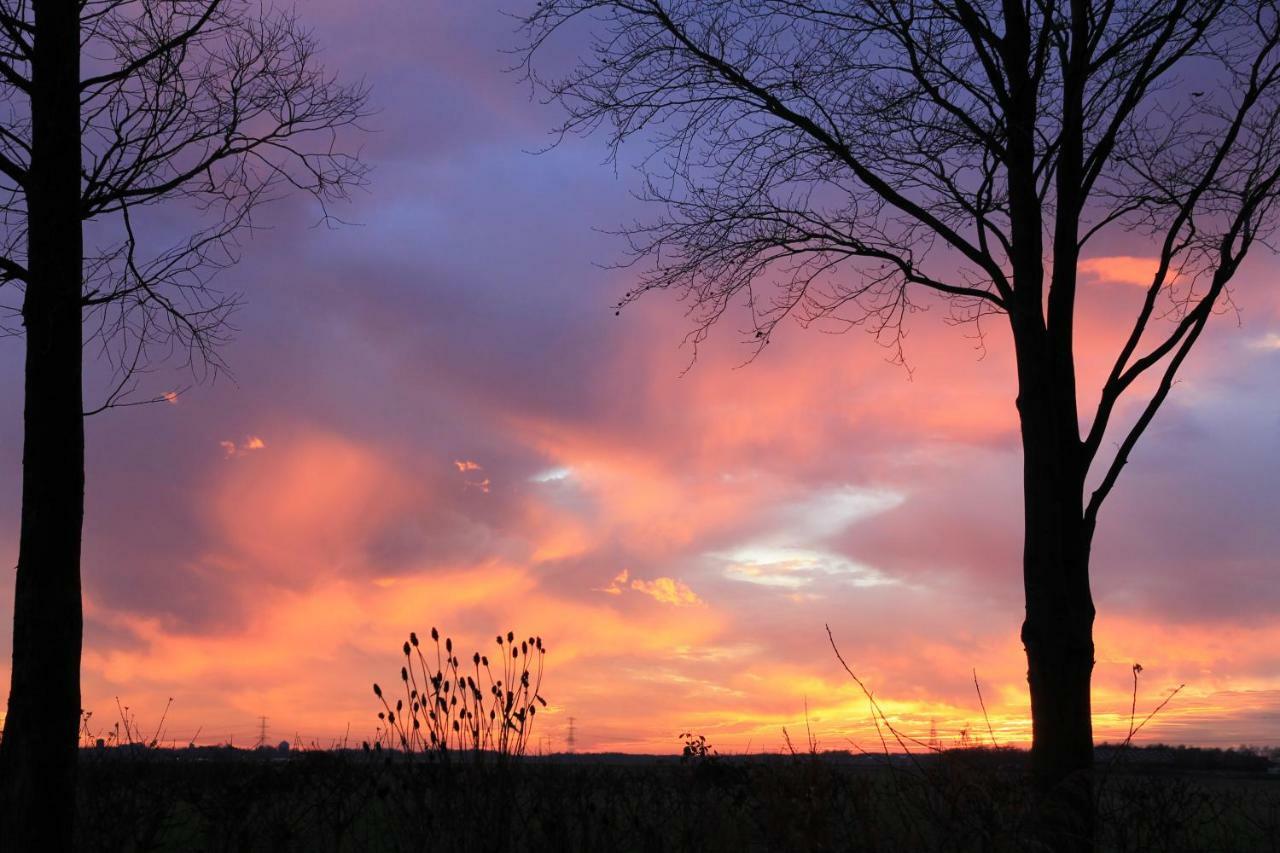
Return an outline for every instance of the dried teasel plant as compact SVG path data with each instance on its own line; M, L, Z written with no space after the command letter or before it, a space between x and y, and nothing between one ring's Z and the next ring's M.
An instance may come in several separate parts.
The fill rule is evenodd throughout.
M495 637L498 650L493 659L476 651L467 663L459 660L451 638L445 637L442 644L439 630L431 628L434 662L429 646L425 652L416 633L411 633L401 649L405 659L399 674L404 696L393 701L377 682L372 687L381 704L378 744L406 752L447 756L452 752L503 757L523 755L529 744L538 707L546 707L547 701L539 694L546 651L540 636L518 639L513 631Z

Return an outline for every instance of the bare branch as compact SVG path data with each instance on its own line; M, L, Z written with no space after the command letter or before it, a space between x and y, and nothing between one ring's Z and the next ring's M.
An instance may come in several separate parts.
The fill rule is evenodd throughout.
M330 205L364 182L366 169L346 143L367 113L367 87L341 83L318 62L315 41L291 13L242 0L105 0L81 4L81 42L87 76L81 81L82 215L98 248L85 257L82 302L89 334L116 370L115 385L97 411L120 406L153 359L177 356L199 375L224 369L217 350L230 333L229 319L239 297L212 290L212 277L238 260L238 236L253 227L254 212L263 204L297 189L313 196L327 220ZM0 242L0 281L27 287L25 173L30 159L29 107L23 86L0 75L0 102L11 116L0 128L0 204L5 237ZM26 2L0 0L0 61L24 62L33 32ZM169 222L190 222L190 234L167 245L152 246L137 222L158 204L169 204Z
M1135 445L1149 425L1169 394L1178 371L1204 327L1209 315L1209 310L1198 310L1194 315L1195 320L1188 330L1176 352L1165 369L1157 388L1139 416L1136 422L1122 441L1100 484L1093 492L1084 513L1085 522L1090 530L1095 526L1099 509L1112 490Z
M132 56L124 63L108 72L81 80L81 90L87 92L97 88L127 81L152 63L159 61L169 62L174 54L202 35L217 18L224 5L224 0L202 0L194 3L189 0L181 0L169 4L169 10L160 10L145 4L141 13L125 18L116 18L117 34L130 25L135 34L129 41L145 44L146 49ZM135 35L146 32L145 25L161 21L165 35L158 39L152 38L150 33L141 41Z

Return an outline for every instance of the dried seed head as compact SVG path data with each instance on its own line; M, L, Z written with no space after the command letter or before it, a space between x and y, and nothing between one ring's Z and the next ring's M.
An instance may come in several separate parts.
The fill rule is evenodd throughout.
M417 647L419 643L416 633L412 632L410 634L410 642L412 646Z
M373 690L376 696L381 697L382 693L380 686L376 682L373 685Z
M496 637L496 642L500 645L504 642L503 637L500 635Z
M514 642L514 633L510 631L509 631L507 635L507 640L509 643Z
M477 651L473 656L473 664L478 665L480 664L481 658L480 654Z
M409 642L405 642L403 646L403 652L406 657L410 655L411 651L411 647Z
M445 644L446 652L451 653L452 651L452 643L451 638L446 638Z
M431 630L431 634L433 641L438 641L439 637L438 631L434 626Z
M408 671L406 667L402 667L401 671L401 675L402 681L408 682Z

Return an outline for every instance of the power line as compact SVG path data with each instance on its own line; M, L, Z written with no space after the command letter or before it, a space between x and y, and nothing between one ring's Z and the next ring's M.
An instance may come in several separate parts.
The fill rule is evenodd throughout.
M268 718L265 716L259 716L259 736L257 744L257 747L264 747L267 743L267 724Z

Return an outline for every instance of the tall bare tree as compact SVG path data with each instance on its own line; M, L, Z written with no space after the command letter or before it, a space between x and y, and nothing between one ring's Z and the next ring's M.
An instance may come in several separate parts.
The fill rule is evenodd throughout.
M216 349L235 299L210 288L210 276L237 258L236 240L259 204L287 190L302 190L325 204L342 196L365 174L359 161L340 146L339 132L360 119L367 97L362 85L342 85L317 62L315 41L290 14L244 0L0 0L0 209L3 215L0 278L26 341L22 511L16 585L11 686L0 754L0 846L7 850L67 850L72 846L82 633L80 560L84 481L83 350L91 340L115 363L117 378L88 412L130 402L139 371L155 356L183 353L194 368L218 368ZM175 241L171 234L183 221L192 227ZM175 202L159 223L154 207ZM86 226L93 246L86 253Z
M654 260L625 304L652 290L676 290L691 303L696 344L737 300L747 307L756 346L765 347L783 318L838 318L868 327L892 346L920 293L944 297L960 320L1004 315L1013 333L1024 467L1025 644L1033 723L1032 769L1046 803L1082 829L1059 843L1085 849L1092 843L1090 683L1094 660L1089 560L1100 509L1251 248L1274 231L1280 163L1280 18L1275 0L545 0L523 18L528 38L523 67L568 113L562 132L607 131L613 148L640 136L656 149L643 159L648 197L666 206L658 220L629 232L636 255ZM1156 259L1143 303L1085 422L1079 411L1074 343L1079 261L1089 244L1121 230L1146 241ZM586 42L571 67L552 70L546 44L558 33Z

